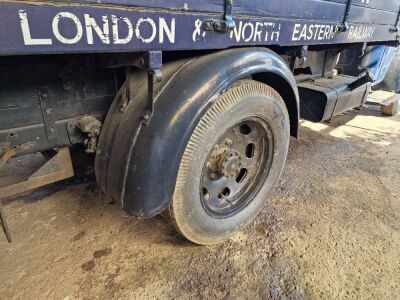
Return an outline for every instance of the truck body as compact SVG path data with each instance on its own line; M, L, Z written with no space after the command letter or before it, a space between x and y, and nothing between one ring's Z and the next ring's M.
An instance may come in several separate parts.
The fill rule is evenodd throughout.
M98 183L109 199L119 201L129 214L144 218L152 217L169 207L175 225L184 236L196 243L205 244L216 242L232 233L254 217L272 189L284 165L289 135L297 137L299 117L316 122L329 120L338 114L363 105L372 87L383 81L399 42L399 26L400 0L290 0L272 1L220 0L216 1L138 0L70 1L0 1L0 167L7 167L6 162L13 157L35 152L43 152L54 165L52 158L65 154L63 149L82 143L88 152L96 156L95 170ZM239 117L246 109L233 113L237 107L225 107L226 111L212 122L207 115L214 116L213 106L223 109L224 97L237 88L231 97L242 95L238 102L258 96L276 100L275 118L269 119L268 108L254 102L254 116ZM209 129L210 147L201 172L189 172L192 182L186 182L182 175L191 158L190 153L199 127ZM0 189L0 199L70 176L71 171L59 176L51 176L54 169L48 168L47 173L42 170L30 179L36 180ZM198 196L179 196L181 181L187 186L200 186ZM221 127L238 117L231 129L219 133L210 124L226 118ZM244 141L255 131L264 138ZM279 128L276 118L286 123ZM253 89L257 92L251 95L245 93Z

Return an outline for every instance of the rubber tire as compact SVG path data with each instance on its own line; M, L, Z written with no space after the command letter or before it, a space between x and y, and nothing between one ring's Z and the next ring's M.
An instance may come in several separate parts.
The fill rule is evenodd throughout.
M187 239L197 244L205 245L216 244L226 239L232 234L253 220L264 206L269 195L273 190L285 164L288 149L290 134L290 127L289 118L285 103L279 94L272 88L262 83L251 80L241 80L227 90L211 105L194 130L184 152L179 168L173 198L169 210L173 222L177 230ZM212 147L224 133L228 129L247 117L258 117L264 119L272 129L274 145L273 161L268 175L262 187L249 204L232 216L223 219L210 216L202 206L200 192L200 183L203 166Z

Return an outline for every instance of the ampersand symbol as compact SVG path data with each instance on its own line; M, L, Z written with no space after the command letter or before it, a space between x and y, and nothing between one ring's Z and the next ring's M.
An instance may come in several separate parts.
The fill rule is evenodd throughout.
M202 33L202 21L199 19L198 18L195 22L195 28L193 32L192 37L192 38L195 43L200 36L204 37L205 36L205 32L203 31Z

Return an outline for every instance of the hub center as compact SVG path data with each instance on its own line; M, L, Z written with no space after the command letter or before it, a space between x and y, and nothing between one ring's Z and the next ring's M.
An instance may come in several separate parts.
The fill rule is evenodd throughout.
M207 164L208 169L213 173L220 175L218 176L231 177L235 177L239 172L242 164L241 159L241 155L237 150L233 149L225 148L221 148L223 149L218 149L213 152Z

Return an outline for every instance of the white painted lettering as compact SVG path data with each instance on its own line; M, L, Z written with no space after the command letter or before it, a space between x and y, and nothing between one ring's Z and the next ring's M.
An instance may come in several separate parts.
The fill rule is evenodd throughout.
M175 43L175 18L172 18L170 27L168 27L168 25L165 19L163 18L159 18L159 43L164 43L164 34L166 35L170 43Z
M19 10L19 15L20 19L21 27L24 43L26 45L52 45L52 40L50 39L44 39L32 38L29 25L28 17L26 11L22 10Z
M127 44L132 40L133 34L133 27L131 21L127 18L126 17L120 18L114 15L111 16L112 20L112 25L113 43L116 44ZM120 37L119 32L119 26L120 20L124 22L126 25L127 29L127 33L126 37L122 38Z
M155 39L156 35L156 25L154 21L150 18L144 18L146 19L140 18L137 23L135 29L136 37L144 43L150 43ZM151 28L151 33L149 37L147 38L143 37L141 31L141 26L144 22L149 24Z
M309 26L308 29L307 40L311 40L313 35L314 26L313 24Z
M239 23L239 26L235 26L235 27L232 32L231 30L230 38L233 39L231 38L235 37L236 42L240 42L242 33L242 28L243 24L241 20Z
M323 37L324 40L328 40L330 35L329 36L330 32L330 26L327 25L325 28L324 32Z
M321 25L316 24L315 27L315 33L313 39L314 40L318 39L317 38L317 35L321 26ZM308 25L303 25L306 26Z
M300 40L307 40L307 26L303 26L303 27L300 34L299 39Z
M318 39L319 40L323 40L324 38L323 34L324 34L325 29L325 25L321 25L319 29L318 36L317 40Z
M89 15L88 14L84 14L86 29L87 40L88 44L93 44L94 42L93 33L93 29L100 39L104 44L110 44L109 29L109 25L107 16L102 16L103 28L102 30L97 24L96 20Z
M353 25L349 27L348 39L352 40L363 39L370 39L372 38L375 31L376 27L367 25L359 25L355 26Z
M257 22L256 23L254 32L254 36L253 40L254 42L258 41L261 42L261 38L263 23Z
M264 41L267 42L271 36L271 40L272 38L272 32L270 36L270 31L273 27L274 23L270 22L264 22L263 25L264 25L266 29L265 32L265 36Z
M299 35L300 31L301 24L295 24L292 36L292 40L295 41L299 40L298 33Z
M304 41L329 40L334 38L334 25L312 24L295 24L293 29L292 40L297 41L303 40Z
M252 38L254 33L254 25L250 22L246 22L243 27L242 34L242 38L245 42L249 42ZM246 38L246 29L249 28L250 28L250 31L247 32L251 34L248 34Z
M74 44L78 43L81 39L83 34L83 28L81 23L77 16L71 13L67 12L60 12L53 18L52 27L53 33L57 40L64 44ZM76 27L76 35L72 38L67 38L60 33L59 27L59 23L61 19L62 18L66 18L72 20Z

